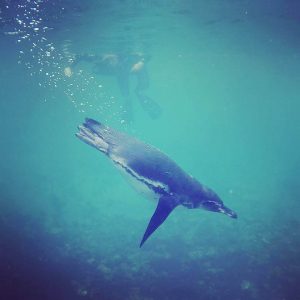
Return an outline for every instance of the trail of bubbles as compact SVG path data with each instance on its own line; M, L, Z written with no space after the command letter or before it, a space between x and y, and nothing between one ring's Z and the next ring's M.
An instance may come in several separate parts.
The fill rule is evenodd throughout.
M51 37L51 31L55 30L50 24L47 14L47 10L49 7L49 2L40 0L23 0L11 7L14 4L7 4L4 9L9 10L14 9L13 17L10 20L10 29L4 33L14 38L18 46L18 63L24 65L29 72L30 76L34 76L37 81L38 86L49 90L58 88L63 91L70 103L81 113L94 112L114 118L120 119L121 115L122 107L118 106L114 98L106 93L99 79L92 75L87 71L81 70L69 73L66 67L72 63L75 56L70 50L72 43L70 39L65 40L62 45L57 46ZM51 17L56 20L65 13L64 7L56 7L56 15Z

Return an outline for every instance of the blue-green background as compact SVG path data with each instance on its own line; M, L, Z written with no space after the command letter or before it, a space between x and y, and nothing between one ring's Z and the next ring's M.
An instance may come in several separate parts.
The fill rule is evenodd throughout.
M254 1L198 1L194 0L130 1L7 1L0 5L0 197L0 298L4 300L56 299L61 300L94 299L115 300L252 299L293 300L300 299L300 238L299 233L300 115L300 5L294 0ZM189 173L216 191L227 205L238 213L238 220L206 211L177 208L141 249L137 246L156 206L132 190L104 156L75 138L76 127L88 116L129 133L161 149ZM122 98L114 78L95 75L87 63L80 66L83 71L68 78L62 73L70 55L84 53L94 54L113 51L140 51L152 55L147 67L152 81L147 93L161 105L163 113L159 119L153 121L141 107L133 94L134 120L130 125L122 121ZM22 29L16 18L23 20L28 26ZM40 19L40 24L31 26L30 21Z

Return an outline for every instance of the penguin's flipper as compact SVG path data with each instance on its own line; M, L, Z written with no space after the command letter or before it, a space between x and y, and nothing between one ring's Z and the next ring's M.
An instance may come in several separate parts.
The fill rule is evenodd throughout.
M168 216L177 205L178 205L176 200L173 197L169 196L162 196L159 200L157 207L150 221L142 239L140 246L141 247L154 231L165 221Z

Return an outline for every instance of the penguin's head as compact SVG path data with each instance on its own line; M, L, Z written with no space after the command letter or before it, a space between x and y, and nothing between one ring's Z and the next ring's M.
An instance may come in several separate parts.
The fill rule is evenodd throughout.
M237 214L232 210L226 207L223 202L220 198L216 193L209 189L206 191L206 195L205 199L203 199L201 203L201 207L206 210L214 212L219 212L224 214L232 218L237 218Z

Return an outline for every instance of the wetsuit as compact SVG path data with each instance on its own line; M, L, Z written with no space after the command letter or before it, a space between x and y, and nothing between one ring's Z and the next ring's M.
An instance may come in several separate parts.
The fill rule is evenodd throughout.
M121 94L123 96L125 109L129 118L131 118L132 112L130 97L130 75L136 76L137 80L137 84L135 89L135 93L143 109L154 119L159 117L161 113L161 108L156 102L144 93L149 86L149 76L145 64L149 58L140 54L134 54L120 55L110 54L101 56L93 55L77 55L74 60L72 65L75 65L82 61L93 63L93 72L97 74L106 75L112 75L116 77ZM138 63L142 63L142 67L134 72L133 67Z

